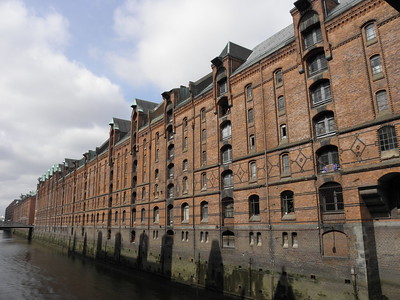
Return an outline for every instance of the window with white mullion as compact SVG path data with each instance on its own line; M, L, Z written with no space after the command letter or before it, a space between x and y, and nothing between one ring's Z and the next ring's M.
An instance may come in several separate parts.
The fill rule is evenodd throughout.
M326 81L313 88L311 92L312 100L314 106L317 105L322 104L331 100L331 94L330 83L327 81Z
M321 53L309 59L308 64L308 71L310 76L311 76L317 73L326 69L327 69L327 61L325 57L324 53Z

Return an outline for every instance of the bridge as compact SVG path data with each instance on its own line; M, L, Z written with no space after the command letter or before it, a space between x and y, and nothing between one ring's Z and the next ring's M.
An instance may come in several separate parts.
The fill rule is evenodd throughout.
M21 223L14 222L8 221L4 221L0 222L0 230L9 229L24 228L29 229L28 240L31 240L33 232L34 226L32 225Z

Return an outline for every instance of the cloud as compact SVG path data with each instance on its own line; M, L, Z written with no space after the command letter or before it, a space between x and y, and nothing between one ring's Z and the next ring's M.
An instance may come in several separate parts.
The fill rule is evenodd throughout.
M14 0L1 0L0 5L0 168L0 216L4 213L4 207L21 194L36 189L36 179L52 165L61 162L65 157L82 158L82 153L99 145L108 137L108 122L112 117L129 118L130 109L123 97L119 87L106 78L97 76L77 62L69 60L63 53L69 42L68 22L62 15L54 11L41 16L26 6L23 2Z
M291 1L255 0L250 1L234 0L205 0L201 1L189 0L127 0L114 11L114 28L118 41L127 44L123 51L108 53L106 56L115 73L132 85L139 86L151 83L163 90L170 89L197 79L210 72L210 61L220 53L228 41L236 43L251 49L258 44L292 22L291 16L289 12L293 6Z

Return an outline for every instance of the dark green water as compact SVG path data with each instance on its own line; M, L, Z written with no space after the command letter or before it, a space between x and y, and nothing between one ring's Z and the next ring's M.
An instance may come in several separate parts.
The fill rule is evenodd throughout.
M11 236L6 232L0 231L0 300L21 300L26 299L30 300L43 299L76 299L80 300L93 299L97 300L108 299L114 300L119 299L150 300L195 300L199 299L212 300L227 300L232 299L215 293L175 284L156 276L135 271L119 272L107 266L98 264L84 259L71 257L34 243L30 243L26 240L19 237Z

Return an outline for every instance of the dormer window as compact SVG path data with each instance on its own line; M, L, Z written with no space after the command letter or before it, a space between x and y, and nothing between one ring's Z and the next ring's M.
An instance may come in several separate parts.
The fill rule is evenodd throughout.
M227 93L227 81L228 80L224 79L218 82L218 96L221 96Z
M322 41L322 33L321 31L319 18L317 13L311 11L307 13L306 13L303 17L300 24L300 30L302 34L303 38L303 43L304 49L307 49L316 44Z

